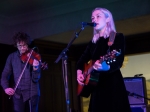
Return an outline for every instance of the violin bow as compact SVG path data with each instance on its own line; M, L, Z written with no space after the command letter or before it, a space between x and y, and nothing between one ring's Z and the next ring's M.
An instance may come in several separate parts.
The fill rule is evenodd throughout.
M35 49L35 47L33 48L32 49L29 55L28 60L27 60L23 69L20 75L14 88L14 94L19 84L25 70L30 58L32 54L34 49ZM9 100L11 97L10 95Z

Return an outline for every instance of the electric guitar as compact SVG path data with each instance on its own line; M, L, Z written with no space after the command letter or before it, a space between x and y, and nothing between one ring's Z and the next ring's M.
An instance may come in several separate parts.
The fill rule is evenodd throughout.
M80 85L78 82L77 93L77 95L80 96L85 97L89 97L91 93L94 89L94 88L97 84L99 77L99 73L93 73L94 69L93 66L95 62L96 61L90 60L89 62L84 64L84 69L83 74L85 78L84 83L83 81L84 85ZM116 57L120 55L122 53L115 50L112 51L103 56L99 59L100 63L104 62L105 60L107 64L109 64L116 61Z

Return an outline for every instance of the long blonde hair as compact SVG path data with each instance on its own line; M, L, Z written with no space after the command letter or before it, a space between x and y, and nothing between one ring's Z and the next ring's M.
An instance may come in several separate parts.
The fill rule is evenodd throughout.
M95 8L92 12L92 13L96 10L98 10L104 13L105 17L108 18L108 16L110 20L107 24L106 29L104 32L104 36L105 38L109 37L111 31L116 32L116 30L113 18L111 12L108 10L107 9L98 7L99 8ZM93 37L92 42L95 43L96 43L97 39L98 41L99 36L99 32L94 29L93 32Z

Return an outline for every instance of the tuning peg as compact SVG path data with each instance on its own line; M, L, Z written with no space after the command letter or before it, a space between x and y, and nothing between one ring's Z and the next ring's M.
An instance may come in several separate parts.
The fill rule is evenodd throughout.
M108 62L107 60L107 64L110 64L109 60Z
M117 59L113 59L113 62L117 61L115 60Z

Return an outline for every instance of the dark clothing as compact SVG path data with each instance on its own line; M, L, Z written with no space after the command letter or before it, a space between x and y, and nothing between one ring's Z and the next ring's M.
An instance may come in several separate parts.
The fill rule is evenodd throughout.
M14 108L14 112L38 112L38 108L39 96L37 95L30 98L30 99L24 102L23 103L23 99L22 98L18 99L14 97L13 96Z
M15 92L14 97L17 99L21 99L19 98L23 99L24 102L28 100L32 97L36 95L40 96L39 82L37 81L39 80L41 75L41 72L40 67L38 70L34 71L33 72L33 67L28 63L25 69L21 79L19 83ZM14 81L14 86L16 85L19 77L22 72L22 71L25 66L25 62L24 64L20 58L20 55L18 51L11 53L8 57L3 71L2 74L1 80L1 84L3 88L4 89L9 88L9 79L10 75L13 75Z
M108 51L117 50L117 51L121 50L121 54L116 58L116 61L110 64L110 70L106 71L103 71L99 72L99 80L97 85L93 92L92 91L89 107L89 111L92 112L131 112L126 90L121 72L120 73L120 69L124 60L124 52L125 44L124 37L122 33L116 33L116 35L115 40L113 45L109 47L108 44L109 38L104 39L106 38L100 37L99 39L96 43L92 43L92 41L90 41L86 49L79 60L77 64L77 69L84 71L84 64L88 62L90 60L96 60L100 59L100 56L102 56L106 55Z

